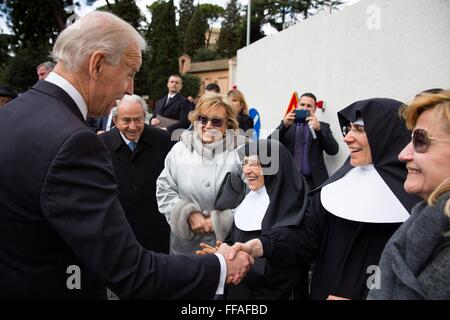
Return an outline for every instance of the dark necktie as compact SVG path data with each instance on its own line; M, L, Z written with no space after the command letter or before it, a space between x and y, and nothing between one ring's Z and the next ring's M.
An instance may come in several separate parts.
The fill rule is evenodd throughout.
M300 124L295 128L296 132L295 135L294 156L295 163L299 172L301 173L302 171L303 155L305 139L304 128L304 124Z

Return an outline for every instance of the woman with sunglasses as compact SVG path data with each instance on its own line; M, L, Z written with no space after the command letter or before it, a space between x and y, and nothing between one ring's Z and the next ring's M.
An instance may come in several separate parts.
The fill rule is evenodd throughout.
M408 105L402 109L402 114L409 129L413 130L412 141L400 152L399 159L406 164L408 172L404 187L407 192L420 196L424 200L413 208L410 218L401 226L388 242L380 260L381 286L370 291L369 299L450 299L450 164L450 90L435 94L421 93Z
M221 183L227 172L241 173L239 159L235 149L238 144L234 131L238 126L231 101L223 95L212 93L208 93L201 97L194 111L188 115L194 129L190 131L184 131L179 142L172 148L165 160L165 166L157 181L157 187L156 196L160 212L165 215L171 229L171 243L170 250L171 254L191 254L200 249L199 244L203 242L214 246L217 240L223 241L232 224L233 218L231 210L214 211L214 203Z
M242 248L256 257L262 254L274 265L279 266L287 264L300 266L306 263L314 264L310 293L310 299L365 299L374 278L374 267L378 263L385 244L402 223L409 217L410 210L420 199L405 192L402 185L407 174L405 166L397 158L399 152L409 141L410 135L398 115L402 103L391 99L376 98L356 102L337 113L344 135L344 140L350 150L350 156L341 168L321 186L310 193L310 202L300 227L283 227L271 230L255 240L251 240L244 245L236 245L235 250Z

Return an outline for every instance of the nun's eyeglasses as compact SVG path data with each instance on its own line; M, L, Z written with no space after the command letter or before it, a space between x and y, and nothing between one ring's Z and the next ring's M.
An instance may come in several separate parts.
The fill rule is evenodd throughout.
M420 153L426 153L430 145L432 140L450 142L450 140L431 137L426 130L422 129L415 129L412 133L412 141L415 152Z
M359 125L351 123L350 125L344 126L342 128L342 133L344 137L351 131L356 134L360 134L365 133L365 129L363 125Z

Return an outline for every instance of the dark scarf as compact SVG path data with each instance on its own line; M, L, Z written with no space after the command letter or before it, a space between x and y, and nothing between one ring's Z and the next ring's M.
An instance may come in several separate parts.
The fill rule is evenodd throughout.
M450 192L445 193L447 194L442 195L434 206L429 206L424 202L419 203L414 207L410 217L398 230L392 237L387 244L380 261L381 275L381 288L372 290L369 294L368 299L379 299L383 300L392 299L428 299L427 295L420 283L431 284L437 279L422 278L419 283L418 276L421 272L432 260L432 256L437 253L435 249L450 239L443 234L450 229L450 218L443 213L444 206L450 196ZM439 296L439 292L433 292L433 296Z

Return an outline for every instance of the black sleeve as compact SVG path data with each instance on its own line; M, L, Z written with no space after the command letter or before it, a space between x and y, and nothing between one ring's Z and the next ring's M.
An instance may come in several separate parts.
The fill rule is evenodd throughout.
M118 198L118 189L109 154L105 145L94 133L84 130L71 135L59 149L46 174L41 195L41 208L49 222L86 267L103 279L110 288L122 298L159 299L207 299L213 297L218 285L220 272L220 263L215 255L197 256L170 256L145 250L138 243L126 218Z
M186 129L190 126L190 122L188 118L190 111L192 111L192 105L187 99L183 98L183 101L180 101L179 116L179 121L167 127L167 131L170 133L177 129Z
M324 231L327 223L327 213L322 207L320 201L320 192L314 193L301 224L299 227L281 227L273 229L263 235L260 239L263 245L264 256L269 260L272 265L281 267L292 266L302 266L306 263L311 263L316 259L322 240Z
M330 155L334 155L338 153L339 149L339 146L332 134L329 124L321 122L320 124L321 128L319 131L316 131L317 137L319 140L321 144L323 149L326 153Z

